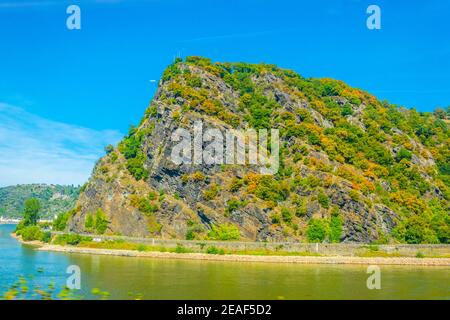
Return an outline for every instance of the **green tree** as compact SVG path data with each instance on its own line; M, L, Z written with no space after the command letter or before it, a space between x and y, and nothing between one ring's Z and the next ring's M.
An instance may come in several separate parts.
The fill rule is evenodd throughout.
M59 214L55 220L53 222L53 229L57 231L63 231L66 229L67 223L70 218L75 212L75 210L74 210L67 211L69 212Z
M308 225L307 231L306 231L309 242L323 242L327 236L328 232L328 226L325 220L313 218L309 220Z
M290 223L292 220L292 215L291 211L287 208L286 207L282 207L281 209L281 213L283 221L288 222L286 223Z
M330 241L333 242L340 242L340 240L343 230L342 224L342 220L339 215L335 215L337 216L332 216L330 222Z
M321 205L324 208L328 209L330 205L330 201L328 197L323 190L320 190L319 194L318 195L318 201Z
M214 225L213 224L212 229L208 234L208 238L212 240L238 240L240 237L240 233L238 228L234 225L230 223L225 223L227 224Z
M39 219L39 212L41 208L41 204L39 200L35 198L31 198L25 201L25 202L23 214L24 216L24 225L27 226L32 225L36 225Z
M439 239L437 238L435 233L432 229L430 223L422 215L414 214L409 217L400 223L394 230L394 235L398 239L402 241L410 244L431 243L438 243Z
M95 228L98 234L104 234L108 226L108 221L104 212L101 208L99 208L96 213L95 216Z
M85 224L85 229L88 230L92 230L92 229L94 226L94 220L92 215L88 213L86 217Z
M342 108L341 114L342 116L346 116L354 114L353 113L353 111L351 107L352 106L346 105Z
M411 160L412 156L411 152L402 147L398 152L396 156L396 161L399 162L404 159L409 160L407 161Z
M110 144L106 146L104 150L105 150L106 154L109 154L114 151L114 147Z
M19 235L21 235L23 240L25 241L42 240L43 234L43 233L40 228L36 225L31 225L29 226L24 228L20 230Z

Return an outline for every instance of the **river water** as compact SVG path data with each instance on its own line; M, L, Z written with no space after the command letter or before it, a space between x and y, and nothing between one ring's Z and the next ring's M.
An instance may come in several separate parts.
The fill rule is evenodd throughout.
M91 292L93 288L99 288L110 293L110 299L127 299L141 295L146 299L450 299L450 267L381 266L381 289L368 289L366 283L368 277L366 265L312 265L199 261L151 259L43 252L34 250L31 246L22 245L9 236L16 226L10 225L0 225L0 296L22 275L29 279L30 284L37 284L43 287L54 281L57 288L62 288L70 275L65 273L70 265L80 266L81 274L81 289L76 292L87 298L92 298Z

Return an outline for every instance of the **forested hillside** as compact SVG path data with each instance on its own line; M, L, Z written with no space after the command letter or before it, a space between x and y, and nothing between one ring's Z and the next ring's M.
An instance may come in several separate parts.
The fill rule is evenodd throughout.
M40 213L43 218L51 218L60 213L65 212L73 207L79 194L80 188L72 186L51 185L39 184L30 184L28 185L19 185L0 188L0 216L9 217L22 217L22 212L25 201L30 198L35 198L39 199L42 207Z

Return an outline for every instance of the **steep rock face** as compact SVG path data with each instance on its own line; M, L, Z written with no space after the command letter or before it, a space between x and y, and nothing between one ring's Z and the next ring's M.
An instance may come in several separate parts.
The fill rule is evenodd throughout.
M367 93L331 79L305 79L295 73L268 65L232 64L212 64L208 59L192 57L185 62L177 61L165 71L156 93L139 126L131 129L127 137L96 164L91 178L83 188L74 214L69 222L68 230L78 232L95 231L95 227L86 226L86 219L100 210L109 222L106 233L133 236L191 239L236 239L266 241L324 241L369 242L388 238L398 223L429 208L426 202L435 199L441 207L448 208L448 186L438 178L439 171L431 152L419 139L397 129L388 112L409 119L407 111L383 105ZM192 132L197 121L202 121L203 129L236 130L275 128L280 130L281 150L281 165L276 175L262 175L256 165L213 165L175 164L170 153L178 142L172 141L172 134L180 127ZM322 222L323 236L316 237L310 225L312 220ZM436 142L435 148L438 154L446 147ZM421 190L418 194L413 189L420 186ZM403 181L413 176L414 182ZM448 136L448 123L444 122L446 132ZM447 219L442 226L448 227Z

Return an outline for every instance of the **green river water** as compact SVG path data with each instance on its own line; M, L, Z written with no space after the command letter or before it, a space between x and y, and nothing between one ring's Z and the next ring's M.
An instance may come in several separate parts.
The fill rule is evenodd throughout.
M9 236L14 229L14 225L0 225L0 295L4 292L22 275L32 279L32 283L44 286L53 281L59 289L65 284L68 276L65 271L69 265L79 265L81 272L81 289L77 293L91 299L91 292L94 287L110 292L110 299L127 299L131 297L129 293L140 294L146 299L341 299L450 299L450 267L381 266L381 289L367 289L366 282L368 277L366 265L315 265L225 262L149 259L60 253L36 251L31 247L22 245Z

